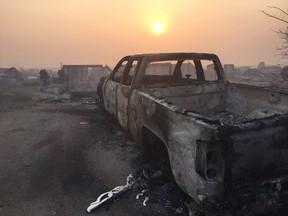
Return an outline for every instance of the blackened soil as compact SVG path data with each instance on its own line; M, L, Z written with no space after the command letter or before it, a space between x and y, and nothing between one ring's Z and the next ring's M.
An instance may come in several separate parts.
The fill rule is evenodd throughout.
M91 215L112 215L118 216L131 215L170 216L174 215L189 216L185 203L191 200L183 193L171 179L153 178L145 178L143 170L151 176L156 172L142 157L140 146L136 145L126 134L109 114L94 106L75 101L68 103L39 103L31 99L39 94L34 86L5 86L1 84L0 101L0 215L6 216L45 216L51 215L70 216L87 215L86 210L90 203L96 200L99 195L112 189L117 186L126 184L126 177L131 173L136 177L137 181L131 190L96 210ZM142 205L144 197L136 199L136 195L146 189L150 189L148 202L146 208ZM282 216L287 215L287 208L288 194L283 194L283 207L274 216Z
M14 216L23 215L57 215L66 216L87 215L86 210L90 203L96 200L99 195L110 190L119 185L125 185L127 176L132 173L136 176L137 172L141 173L143 168L153 172L142 158L141 150L121 128L109 114L90 105L75 101L70 103L39 103L31 99L39 94L35 87L23 86L5 87L1 86L2 91L0 97L0 215ZM149 187L151 188L150 199L145 208L142 203L144 198L136 199L136 195L144 189L140 183L135 184L131 190L111 202L94 211L91 215L174 215L188 215L184 202L187 197L178 188L173 181L168 181L153 183L153 180Z

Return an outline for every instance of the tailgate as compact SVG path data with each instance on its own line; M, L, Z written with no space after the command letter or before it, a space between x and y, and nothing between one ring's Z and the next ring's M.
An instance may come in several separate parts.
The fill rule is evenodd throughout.
M284 125L279 125L277 126L272 126L259 129L255 129L236 133L230 136L230 140L228 142L226 166L226 179L230 184L234 188L259 181L264 181L271 178L277 178L288 173L288 126Z

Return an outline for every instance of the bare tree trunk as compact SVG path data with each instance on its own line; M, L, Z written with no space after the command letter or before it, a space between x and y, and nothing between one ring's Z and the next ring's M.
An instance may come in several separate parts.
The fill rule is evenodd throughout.
M288 11L286 11L278 7L272 6L270 6L268 7L270 11L260 11L263 13L267 16L280 22L285 23L283 24L287 27L283 29L279 29L275 31L282 40L284 40L282 46L276 49L279 51L279 56L280 54L283 58L288 60Z

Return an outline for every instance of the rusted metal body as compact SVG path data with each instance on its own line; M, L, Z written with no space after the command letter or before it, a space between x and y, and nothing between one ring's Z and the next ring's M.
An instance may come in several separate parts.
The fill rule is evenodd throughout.
M271 183L272 187L286 181L285 174L288 170L288 92L282 89L270 89L224 82L224 73L220 62L217 56L213 54L183 53L167 53L165 54L150 54L126 56L117 64L113 71L103 84L102 90L105 109L117 118L122 127L131 133L135 140L144 146L147 144L144 142L146 133L152 134L164 144L168 152L172 173L178 185L198 204L205 202L222 204L225 199L229 200L234 192L241 188L254 185L263 186ZM214 75L210 76L202 60L211 63L207 68L214 68ZM183 67L184 63L188 66L193 62L193 68L188 70ZM158 64L159 71L154 71ZM172 66L167 67L167 61ZM165 64L161 70L161 63ZM151 67L155 73L151 73Z

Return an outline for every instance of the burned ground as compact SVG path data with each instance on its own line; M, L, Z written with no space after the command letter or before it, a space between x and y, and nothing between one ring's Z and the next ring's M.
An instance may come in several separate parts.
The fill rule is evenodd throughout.
M0 215L77 215L88 215L84 210L101 194L126 183L126 177L131 173L137 177L141 177L132 189L115 200L93 211L91 215L171 215L187 216L188 214L185 203L190 201L175 184L175 182L165 179L147 180L143 179L143 169L151 175L156 171L143 160L140 146L134 143L109 114L100 109L96 109L95 105L85 104L79 101L73 101L69 103L43 103L31 100L41 94L36 87L26 86L7 86L1 85L0 102L0 209ZM145 208L142 204L144 198L137 200L136 196L141 190L146 189L148 185L151 189L150 199ZM276 215L287 215L287 195L283 200L283 207Z
M140 175L144 169L151 174L155 171L145 163L142 157L141 150L119 126L112 117L102 110L96 109L94 105L84 104L80 102L60 103L39 103L31 99L40 94L35 87L27 86L10 86L6 87L2 84L0 96L0 135L1 139L0 146L0 215L87 215L86 208L102 193L110 190L119 185L124 185L129 174ZM147 208L142 205L143 199L136 200L136 195L144 188L139 182L132 189L109 204L105 205L90 214L96 215L188 215L184 202L187 198L178 188L173 181L168 182L158 181L149 183L152 189Z

